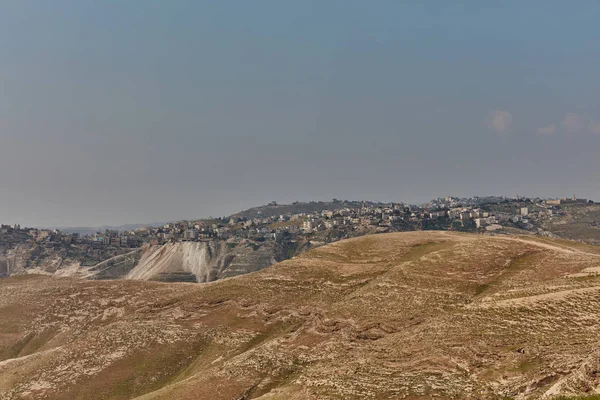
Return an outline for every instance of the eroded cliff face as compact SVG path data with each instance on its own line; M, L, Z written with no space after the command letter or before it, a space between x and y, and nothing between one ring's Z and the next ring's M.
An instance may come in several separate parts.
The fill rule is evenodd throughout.
M95 277L100 278L104 276L106 270L111 270L106 278L119 277L118 270L124 271L120 275L125 274L136 265L139 258L140 249L123 249L117 248L93 249L80 246L70 246L62 244L55 244L43 245L36 243L18 243L0 249L0 277L28 274L35 274L65 276L83 278Z
M73 261L63 258L59 252L49 251L41 246L37 245L23 244L16 244L11 247L3 249L0 253L0 277L27 273L50 274L71 263Z
M207 242L188 242L168 243L162 246L144 246L141 252L141 257L137 266L127 273L125 279L145 280L206 282L247 273L265 268L280 260L283 256L282 247L275 243L266 243L258 244L254 242L244 241L237 243L230 243L223 241L209 241Z
M41 274L99 280L108 279L148 280L161 281L205 282L244 274L262 269L295 254L295 250L274 242L263 243L247 240L239 241L173 242L160 246L144 245L143 247L110 257L100 262L83 262L75 257L66 257L60 254L54 254L45 250L47 254L42 258L36 256L36 247L23 245L15 247L0 257L0 276L27 274Z

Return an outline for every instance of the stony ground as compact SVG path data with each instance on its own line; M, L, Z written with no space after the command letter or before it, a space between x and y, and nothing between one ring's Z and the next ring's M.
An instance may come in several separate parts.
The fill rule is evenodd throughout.
M600 249L573 242L527 237L494 237L443 232L410 232L357 238L322 247L259 272L206 284L165 283L128 281L87 281L36 276L16 277L0 280L0 399L299 399L529 399L600 392Z

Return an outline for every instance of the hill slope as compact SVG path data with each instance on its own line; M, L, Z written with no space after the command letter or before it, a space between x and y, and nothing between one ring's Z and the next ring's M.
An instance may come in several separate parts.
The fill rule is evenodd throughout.
M160 246L146 245L136 249L113 248L93 249L95 254L85 253L75 246L67 250L42 247L35 243L26 243L13 247L0 256L0 278L8 275L27 274L38 274L89 279L124 279L195 282L204 282L243 274L265 268L286 257L286 247L273 241L259 242L244 239L239 241L169 242Z
M567 214L545 221L542 227L546 230L551 232L556 235L573 240L577 240L596 245L600 245L600 204L575 204L571 205L565 205L561 206L562 211Z
M600 250L574 242L517 237L493 237L443 232L412 232L361 237L328 245L255 273L202 285L130 281L87 281L31 276L0 279L0 399L262 399L396 399L405 398L532 399L548 395L598 392L600 383L600 352L598 348L600 305Z
M255 248L253 242L235 243L228 243L224 241L212 241L208 242L186 242L168 243L162 246L144 246L139 263L125 275L125 279L144 280L179 281L206 282L247 273L267 267L275 263L277 258L282 258L282 248L277 243L271 242L259 244L260 248Z

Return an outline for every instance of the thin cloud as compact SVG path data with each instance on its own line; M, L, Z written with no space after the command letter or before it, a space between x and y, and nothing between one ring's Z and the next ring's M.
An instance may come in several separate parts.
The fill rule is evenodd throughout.
M570 113L566 113L563 119L562 124L563 127L567 133L575 133L579 132L583 129L585 125L584 123L584 119L580 116L576 114L568 112Z
M511 113L507 111L503 110L495 110L490 116L487 121L487 124L489 128L494 130L498 133L502 133L509 129L513 121L513 117Z
M588 126L589 133L600 134L600 122L592 121L591 121Z
M537 131L539 134L550 135L555 133L557 129L556 125L554 124L553 124L540 128L538 128Z

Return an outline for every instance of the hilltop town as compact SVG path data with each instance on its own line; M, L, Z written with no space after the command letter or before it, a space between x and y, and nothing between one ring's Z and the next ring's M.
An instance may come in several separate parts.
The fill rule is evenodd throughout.
M4 225L0 226L0 242L34 242L48 247L66 245L78 245L97 250L109 248L137 248L144 244L159 245L169 242L226 240L231 241L246 239L258 242L273 241L281 243L285 242L310 241L324 243L367 234L419 230L444 230L489 233L514 232L515 229L548 236L553 236L552 229L547 230L548 226L572 212L573 208L589 206L593 201L574 197L553 199L489 196L465 198L451 197L439 198L418 206L402 203L381 203L335 200L328 202L298 202L288 205L280 205L275 202L226 217L174 222L158 227L143 227L128 231L107 230L90 235L83 235L58 230L28 228Z

